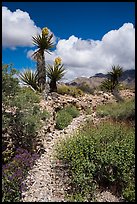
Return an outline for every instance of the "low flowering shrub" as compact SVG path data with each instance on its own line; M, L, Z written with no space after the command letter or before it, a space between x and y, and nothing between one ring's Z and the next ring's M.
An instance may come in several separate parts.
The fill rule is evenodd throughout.
M67 164L68 166L69 176L71 180L70 184L71 188L71 198L78 198L75 201L81 200L81 197L86 197L90 200L92 200L95 189L101 186L105 187L109 187L116 186L117 192L120 196L124 196L125 201L135 202L135 129L132 127L128 127L124 124L117 123L111 122L103 122L97 127L92 126L90 121L73 136L65 139L57 145L56 149L57 155L57 159L61 160L63 164Z
M39 156L37 153L35 153L31 154L28 150L23 149L19 147L16 151L15 154L14 158L8 163L2 166L2 202L17 202L21 201L21 192L26 189L24 188L26 187L24 183L23 182L26 177L28 171L34 164L37 158L38 160Z

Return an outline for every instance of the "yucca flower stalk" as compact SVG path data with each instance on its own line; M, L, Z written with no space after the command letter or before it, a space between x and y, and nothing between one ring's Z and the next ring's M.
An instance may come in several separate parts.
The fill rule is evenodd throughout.
M56 58L55 59L55 64L60 65L62 61L63 60L59 57L58 57Z
M45 36L49 34L49 31L47 27L46 27L42 29L42 35Z

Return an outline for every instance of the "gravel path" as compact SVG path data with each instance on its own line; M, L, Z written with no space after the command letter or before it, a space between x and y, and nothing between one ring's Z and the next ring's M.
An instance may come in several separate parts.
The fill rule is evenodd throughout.
M78 117L73 119L72 123L66 128L63 130L54 130L53 133L49 133L46 136L44 143L45 151L37 161L32 170L29 171L29 174L25 182L27 182L26 183L28 187L27 191L22 193L22 202L65 202L64 193L65 195L65 188L67 188L63 186L62 179L65 180L64 179L64 175L57 176L54 170L55 164L53 156L54 144L60 139L67 136L72 133L85 121L91 116L86 115L81 115Z

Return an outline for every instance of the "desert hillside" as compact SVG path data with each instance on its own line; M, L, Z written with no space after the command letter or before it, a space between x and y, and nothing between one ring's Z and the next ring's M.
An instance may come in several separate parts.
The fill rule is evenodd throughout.
M103 80L107 78L108 74L97 73L96 75L95 73L95 75L88 78L89 77L79 77L68 83L68 85L70 85L77 86L77 87L83 84L84 83L88 84L91 87L89 88L94 88L99 86ZM135 81L135 70L133 69L131 70L125 70L119 80L121 83L129 87L134 87Z

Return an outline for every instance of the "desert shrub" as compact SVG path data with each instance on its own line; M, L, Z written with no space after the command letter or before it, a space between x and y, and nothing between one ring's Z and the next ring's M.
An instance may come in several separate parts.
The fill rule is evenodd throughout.
M99 86L99 89L102 91L107 92L111 92L112 94L113 88L113 84L111 80L109 79L105 79L104 82L103 80ZM122 90L124 88L122 84L120 83L117 84L117 89L120 90Z
M17 94L16 95L14 100L12 104L10 105L16 106L21 109L23 109L31 107L33 104L41 102L40 101L40 95L39 95L30 88L28 87L23 87L25 88L21 88L20 92Z
M21 93L21 94L22 95L18 94L14 102L17 108L14 114L11 112L10 112L3 114L2 119L3 125L3 129L7 129L7 131L12 139L12 141L15 146L16 147L20 146L20 147L28 149L30 151L34 151L34 144L36 144L37 138L37 134L38 130L42 127L42 123L41 120L44 120L46 125L47 122L49 117L50 117L48 112L46 111L41 111L39 105L35 103L32 102L32 98L26 97L29 95L25 94L27 95ZM3 157L5 161L6 159L5 154L3 151ZM35 100L33 101L38 101L36 100Z
M20 91L19 82L18 78L14 77L16 73L17 74L18 73L16 69L15 68L14 69L12 64L8 65L9 64L3 64L2 67L2 104L4 109L6 107L4 106L9 106L10 104L10 103L17 93Z
M84 82L82 83L77 87L85 93L94 94L94 88L91 88L88 83Z
M50 114L47 110L44 110L40 112L40 119L44 121L47 121L48 123L48 119L49 119L51 115Z
M71 105L67 106L63 109L70 114L73 118L77 117L79 115L79 111L75 106Z
M70 95L74 97L77 97L83 95L83 91L80 89L76 87L72 86L63 85L59 85L57 89L57 91L58 93L63 95L66 94Z
M46 124L50 116L48 112L44 110L44 111L41 110L39 105L40 99L40 95L39 95L31 89L27 87L20 87L18 79L15 76L16 70L11 68L9 65L4 65L2 72L3 75L2 80L2 87L3 85L2 94L2 154L2 165L3 163L2 172L2 202L19 202L21 197L22 183L29 168L31 168L38 156L35 152L36 152L37 140L37 133L42 125L42 121Z
M2 202L20 202L21 200L21 193L24 189L25 191L25 183L23 183L24 179L26 178L27 172L34 164L35 160L39 158L39 155L35 153L33 154L32 154L26 150L21 148L17 148L15 152L15 156L14 157L9 163L2 166Z
M79 111L76 107L72 105L69 105L65 107L57 112L56 123L56 128L59 129L63 129L69 125L73 119L74 118L78 116L79 115Z
M59 142L56 148L57 158L62 161L62 163L68 166L70 181L71 190L70 193L76 199L77 195L82 195L77 198L83 197L87 197L88 201L92 200L93 193L97 187L102 186L109 187L113 185L116 185L119 194L124 197L126 201L135 202L135 132L134 128L130 128L122 124L118 123L112 123L108 122L102 123L97 128L92 126L89 121L78 133L71 137L64 139L60 144Z
M2 67L2 152L5 156L5 160L10 159L13 154L13 145L11 145L11 142L9 137L7 140L7 130L9 130L9 126L10 120L9 113L7 112L6 111L7 108L9 108L11 103L14 99L16 95L20 90L19 84L19 80L15 77L15 74L17 74L17 70L13 68L13 65L11 64L3 64ZM8 149L6 151L6 149L8 145Z
M46 124L49 117L48 113L44 112L41 111L38 103L40 102L40 96L31 89L27 87L20 88L19 83L19 82L17 78L15 78L16 70L7 65L5 65L2 70L3 74L2 83L3 87L2 92L3 97L2 100L2 158L4 163L7 162L13 157L15 148L20 146L21 147L26 148L30 151L34 151L34 143L36 147L37 135L37 133L42 124L40 120L44 120Z
M57 90L58 93L64 95L64 94L68 94L69 92L69 86L65 85L58 85Z
M134 99L127 100L122 102L109 104L105 105L101 105L97 107L97 114L100 116L110 116L112 119L117 120L134 120L135 118L135 99L133 98Z
M57 112L56 123L56 128L59 129L63 129L68 126L71 122L73 118L68 112L64 110L61 110Z

